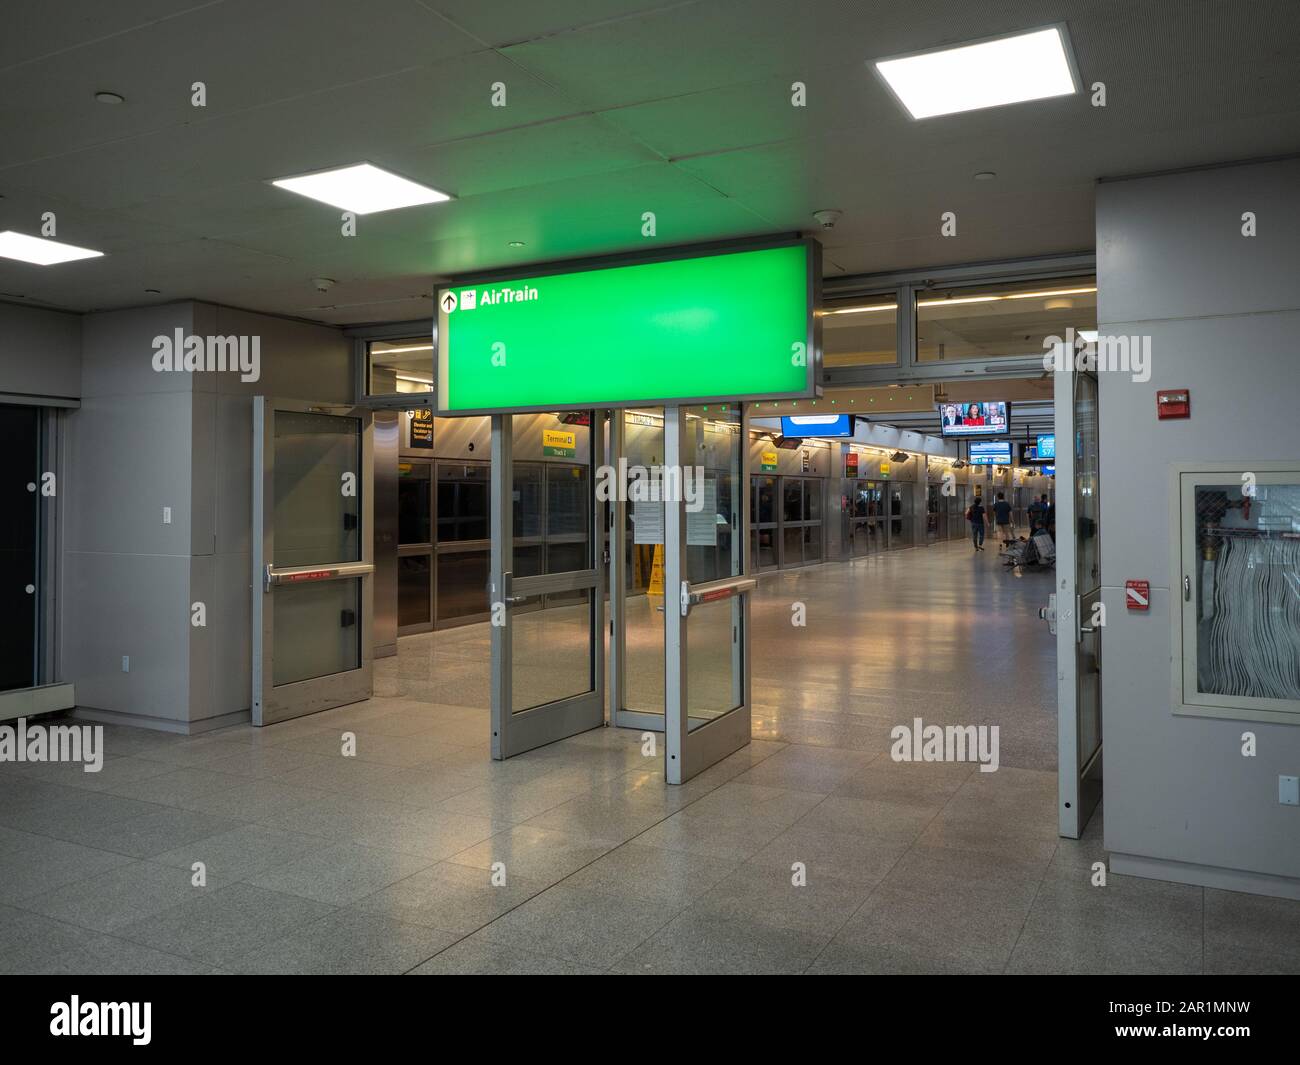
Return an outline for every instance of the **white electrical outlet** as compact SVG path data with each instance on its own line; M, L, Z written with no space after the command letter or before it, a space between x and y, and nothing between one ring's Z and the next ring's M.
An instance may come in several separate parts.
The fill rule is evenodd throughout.
M1300 806L1300 777L1294 776L1280 775L1278 779L1279 785L1279 803L1283 805Z
M121 663L121 671L124 673L129 673L130 669L130 660L129 656L122 656Z
M172 520L172 509L168 506L162 507L162 518L163 524L171 524Z

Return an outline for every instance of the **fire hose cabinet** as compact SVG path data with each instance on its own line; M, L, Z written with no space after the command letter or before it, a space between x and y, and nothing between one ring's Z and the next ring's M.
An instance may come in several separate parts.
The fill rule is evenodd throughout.
M1245 720L1300 723L1300 464L1261 461L1256 463L1176 465L1171 486L1171 524L1176 543L1171 544L1175 713Z

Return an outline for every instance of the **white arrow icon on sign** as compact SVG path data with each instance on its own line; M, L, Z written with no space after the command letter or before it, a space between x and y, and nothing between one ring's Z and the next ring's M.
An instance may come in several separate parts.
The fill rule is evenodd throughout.
M442 309L447 313L451 313L456 309L457 303L457 298L454 292L449 291L443 294L441 301Z

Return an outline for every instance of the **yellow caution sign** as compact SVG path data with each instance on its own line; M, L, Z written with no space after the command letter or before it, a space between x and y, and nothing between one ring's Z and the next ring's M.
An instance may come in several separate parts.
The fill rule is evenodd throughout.
M663 562L663 545L655 545L651 570L650 581L647 594L651 596L663 597L664 593Z

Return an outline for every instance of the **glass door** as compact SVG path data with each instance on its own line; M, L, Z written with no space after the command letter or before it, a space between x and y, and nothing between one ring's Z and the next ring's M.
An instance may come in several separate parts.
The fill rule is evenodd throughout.
M1069 369L1055 374L1056 439L1062 442L1057 457L1058 484L1066 487L1059 494L1056 522L1056 579L1055 602L1058 671L1058 745L1059 835L1079 839L1101 796L1102 748L1101 689L1101 628L1094 607L1100 603L1099 540L1098 388L1095 374Z
M0 692L29 688L37 685L39 600L39 512L42 484L40 465L40 409L33 406L0 406L0 452L4 457L2 520L0 524Z
M604 437L603 419L589 412L586 433L579 432L581 422L569 421L575 429L560 431L539 429L539 415L493 415L490 495L491 552L488 600L491 628L491 743L493 759L504 759L604 724L604 571L594 546L603 542L604 506L595 496L596 471L603 461ZM532 475L517 483L513 458L516 434L541 432L547 452L564 451L564 468L548 468L545 479L547 550L545 572L524 575L516 570L525 557L532 559L538 545L526 541L516 553L515 494L539 483ZM520 527L521 539L531 540L532 526L527 521ZM586 438L585 454L578 437Z
M744 467L749 436L747 411L734 404L665 408L665 465L667 472L697 485L692 499L685 492L668 495L664 508L665 775L669 783L679 785L750 742L749 597L757 583L750 575L749 549L750 480Z
M369 474L372 464L371 414L364 409L313 405L254 397L254 469L262 472L253 500L253 597L252 718L255 725L263 725L370 698L372 688L372 502Z

